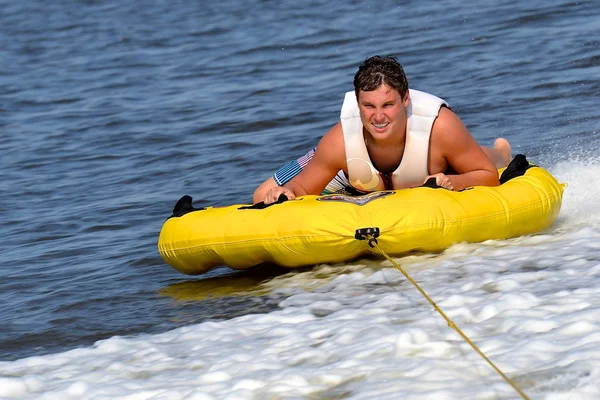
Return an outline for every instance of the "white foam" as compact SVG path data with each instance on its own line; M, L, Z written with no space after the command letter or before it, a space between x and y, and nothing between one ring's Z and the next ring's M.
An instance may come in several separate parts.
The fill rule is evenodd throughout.
M131 338L115 337L99 342L94 346L63 353L0 363L0 398L79 399L253 399L276 398L427 399L512 399L518 396L442 319L425 299L388 261L370 261L343 265L316 267L310 270L283 275L264 285L268 290L287 296L277 311L185 327L159 335L143 335ZM540 235L476 244L459 244L438 255L411 256L397 259L443 310L515 382L531 397L554 400L600 398L600 210L591 178L600 175L598 163L571 163L555 167L558 178L569 183L559 224Z
M597 181L600 174L600 161L597 155L587 157L579 156L568 161L561 162L549 171L561 182L569 184L566 189L560 216L557 222L557 226L561 226L566 225L572 228L578 228L584 226L589 226L600 227L600 187Z

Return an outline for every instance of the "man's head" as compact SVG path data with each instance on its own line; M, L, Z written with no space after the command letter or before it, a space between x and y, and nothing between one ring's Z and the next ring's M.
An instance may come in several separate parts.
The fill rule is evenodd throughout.
M410 101L407 80L402 67L394 57L373 56L364 61L360 66L354 80L355 92L359 108L362 125L374 140L388 140L385 138L402 139L406 130L407 118L406 108Z
M403 100L408 90L408 84L406 76L402 67L395 57L391 56L380 56L376 55L365 60L360 66L354 78L354 82L355 94L358 101L360 91L373 91L377 89L383 84L387 85L398 92Z

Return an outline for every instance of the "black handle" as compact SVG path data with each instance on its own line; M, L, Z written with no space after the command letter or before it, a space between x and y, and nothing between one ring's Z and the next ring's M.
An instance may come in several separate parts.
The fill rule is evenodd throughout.
M239 210L254 209L264 209L271 206L278 204L280 204L288 200L287 196L283 194L281 194L276 202L269 204L265 204L264 201L262 202L257 203L250 206L245 206L238 208Z
M436 189L444 187L437 185L435 176L434 178L433 176L432 178L430 178L422 185L419 187L424 187Z
M180 217L190 212L197 211L205 210L205 208L196 208L192 206L193 199L190 195L185 195L179 199L174 207L172 215L168 218Z

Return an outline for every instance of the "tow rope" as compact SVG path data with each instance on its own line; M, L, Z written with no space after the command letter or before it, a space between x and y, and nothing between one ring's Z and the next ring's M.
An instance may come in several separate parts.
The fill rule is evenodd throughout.
M370 247L376 250L395 266L419 291L429 302L440 315L446 320L447 324L457 332L483 359L511 386L516 390L523 399L530 400L528 396L521 390L517 386L514 382L491 361L461 330L436 304L427 294L411 277L405 270L390 257L379 247L377 239L379 235L379 228L366 228L357 230L355 237L359 240L366 240L369 246Z

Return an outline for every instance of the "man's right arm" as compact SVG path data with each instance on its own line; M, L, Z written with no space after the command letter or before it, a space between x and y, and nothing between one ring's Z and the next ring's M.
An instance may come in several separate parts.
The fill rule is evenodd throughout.
M345 152L343 134L340 123L338 123L325 134L319 143L312 159L300 173L289 182L283 186L273 188L266 193L264 200L265 204L270 204L276 201L282 193L289 199L293 199L297 196L308 195L306 194L319 195L330 181L333 179L340 169L346 169Z

